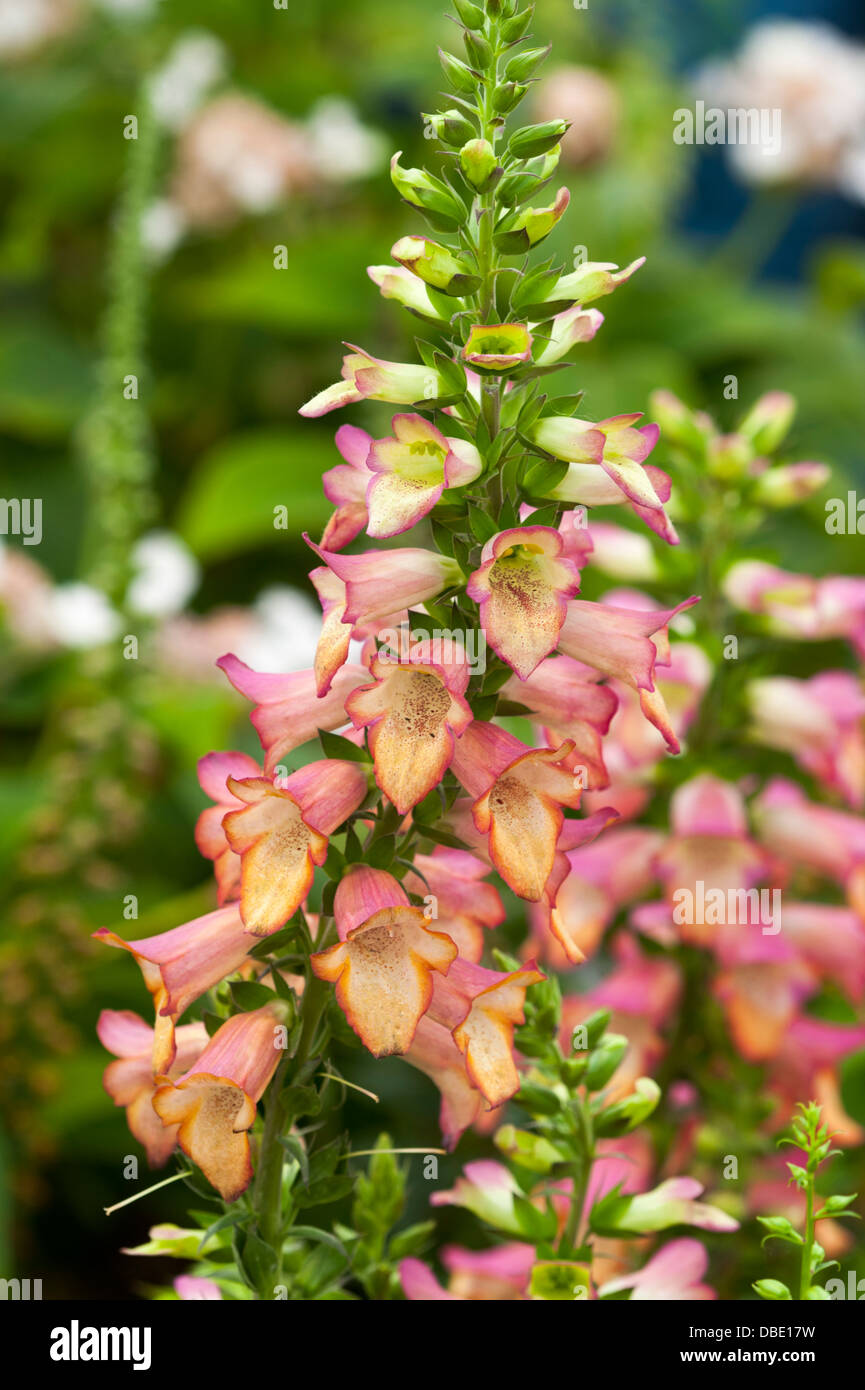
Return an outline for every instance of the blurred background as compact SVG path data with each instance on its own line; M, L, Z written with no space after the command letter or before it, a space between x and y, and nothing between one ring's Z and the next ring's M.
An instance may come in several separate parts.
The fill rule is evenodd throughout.
M388 157L399 148L410 166L430 157L420 110L435 110L442 81L435 48L454 40L441 0L291 0L284 10L264 0L0 0L0 497L41 499L41 533L0 538L0 1273L43 1278L43 1297L131 1298L142 1291L141 1267L118 1250L141 1241L151 1221L181 1216L187 1196L175 1186L106 1220L102 1207L127 1195L122 1156L139 1152L101 1087L105 1055L93 1032L101 1007L149 1009L136 969L89 940L102 924L142 937L209 910L212 878L191 837L202 805L194 764L213 747L258 748L244 709L212 666L226 649L264 670L308 666L319 624L302 530L318 535L329 511L319 477L335 460L332 422L301 422L297 407L336 376L343 339L397 360L412 352L413 319L381 300L364 267L387 262L392 242L418 226L389 184ZM579 382L590 418L645 408L648 392L662 385L727 422L764 389L783 388L799 397L794 454L834 464L833 496L862 483L865 422L865 18L854 0L749 5L738 0L589 0L536 0L535 36L555 49L531 98L535 118L571 118L560 173L572 192L571 212L550 239L549 254L624 263L645 254L648 265L612 300ZM783 108L784 167L738 149L674 144L674 112L701 96L709 103ZM393 1059L374 1066L381 1107L348 1109L356 1148L386 1127L410 1144L437 1143L435 1089ZM861 539L826 537L822 497L767 538L780 564L817 573L861 569ZM364 405L351 418L378 435L386 432L387 408ZM471 1136L448 1164L445 1178L473 1152ZM741 405L723 394L732 373Z

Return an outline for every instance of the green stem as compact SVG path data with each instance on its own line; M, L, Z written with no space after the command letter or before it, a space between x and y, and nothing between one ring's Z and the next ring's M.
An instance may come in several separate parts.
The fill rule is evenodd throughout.
M583 1215L595 1156L593 1127L586 1103L578 1097L578 1130L577 1137L580 1148L580 1154L573 1168L573 1184L570 1209L559 1247L559 1252L565 1254L580 1246L583 1232Z
M814 1216L815 1206L814 1196L815 1178L814 1173L809 1173L806 1197L806 1223L804 1244L802 1248L799 1291L799 1300L804 1300L811 1281L811 1259L815 1236L815 1220Z

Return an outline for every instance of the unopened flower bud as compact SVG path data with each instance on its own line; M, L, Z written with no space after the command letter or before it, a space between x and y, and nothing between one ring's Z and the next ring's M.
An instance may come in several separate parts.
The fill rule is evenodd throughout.
M496 154L490 142L482 139L474 139L463 146L459 157L462 170L469 183L476 189L482 189L488 186L492 175L498 166Z
M767 507L784 508L805 500L820 490L829 479L832 470L822 462L801 462L768 469L757 478L754 490L754 500Z
M740 425L739 432L750 440L756 454L769 454L777 448L786 436L794 418L796 407L795 399L788 393L781 391L773 391L767 393L757 401Z

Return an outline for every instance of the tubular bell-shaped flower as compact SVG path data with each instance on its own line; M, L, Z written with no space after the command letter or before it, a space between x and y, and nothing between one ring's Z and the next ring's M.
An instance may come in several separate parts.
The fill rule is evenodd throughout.
M319 730L334 730L346 725L345 700L349 692L365 681L368 672L361 666L345 665L335 675L326 696L317 696L315 673L310 670L281 674L256 672L232 653L220 658L217 663L237 690L256 704L250 717L265 751L265 774L272 775L291 751L316 736Z
M460 736L472 720L472 712L464 697L470 673L455 643L439 651L432 639L419 642L406 658L393 659L381 651L369 664L376 683L356 689L346 701L346 710L357 728L369 728L369 746L373 756L377 784L401 813L406 813L440 782L453 757L454 736Z
M635 428L642 415L637 413L607 418L597 423L566 417L541 417L530 430L530 437L538 447L569 464L599 466L657 533L673 545L679 540L664 511L664 498L656 489L653 478L643 465L657 442L660 430L654 423ZM561 500L570 500L567 475L556 491Z
M461 737L455 749L453 771L474 801L472 812L476 829L488 838L490 856L502 877L518 896L534 901L541 900L556 865L557 843L563 820L562 806L579 807L582 785L566 765L574 744L567 742L558 749L531 749L498 726L475 720ZM563 856L558 856L559 882L568 868Z
M369 519L366 533L375 538L388 538L412 528L433 508L446 488L461 487L471 482L480 474L483 464L478 450L468 441L445 436L432 424L417 413L393 416L394 437L372 441L366 464L369 477L366 496Z
M168 1074L175 1057L175 1022L188 1006L206 991L239 968L246 957L251 943L241 918L239 905L233 903L156 936L128 942L104 927L93 934L98 941L130 952L140 967L146 987L153 997L155 1009L155 1029L153 1047L153 1072Z
M571 600L558 643L564 653L626 683L637 690L644 714L661 733L672 753L679 752L679 745L671 726L663 699L655 684L655 664L663 661L659 653L659 643L663 649L663 660L670 658L665 629L678 613L698 602L698 597L690 597L672 609L642 610L615 607L610 604L596 604L580 600Z
M153 1100L154 1109L165 1125L177 1126L178 1143L225 1200L232 1202L246 1189L252 1176L248 1133L256 1117L256 1107L282 1057L284 1008L280 1000L271 1005L229 1018L215 1033L195 1063L175 1081L161 1076Z
M457 958L446 975L435 980L429 1017L449 1028L457 1046L464 1057L468 1076L491 1107L501 1105L515 1093L519 1086L519 1077L513 1055L513 1031L515 1025L522 1023L525 994L527 987L545 978L532 961L514 972L500 972Z
M302 407L299 413L308 418L316 418L343 406L369 399L404 405L422 404L432 399L443 399L453 394L441 373L422 364L391 362L376 358L351 344L345 344L351 351L343 357L342 380L320 392Z
M604 788L609 782L604 761L602 738L608 731L618 703L616 696L608 687L598 684L599 673L564 655L545 660L525 679L511 678L503 688L503 694L509 699L522 703L542 725L549 746L559 746L565 738L574 742L576 762L585 768L585 785L587 789Z
M337 509L330 518L323 534L321 543L324 548L338 552L351 542L367 524L368 517L366 495L369 479L366 463L373 440L367 432L355 426L343 425L336 431L335 444L345 462L329 469L322 475L322 485L326 496Z
M329 836L363 803L369 789L366 776L357 763L326 759L308 765L276 784L269 778L228 778L228 789L243 806L226 814L223 825L229 846L241 859L241 915L248 930L256 936L266 936L279 929L293 914L310 891L316 866L325 862Z
M461 958L478 963L483 953L484 930L498 925L505 919L505 910L495 885L484 881L490 867L467 851L438 845L431 855L418 853L413 856L414 871L405 877L404 885L408 891L430 899L435 921L457 944Z
M104 1047L117 1058L106 1067L103 1077L104 1088L116 1105L124 1107L130 1132L144 1148L150 1168L163 1167L177 1143L177 1126L164 1126L154 1111L152 1103L155 1087L152 1062L155 1031L136 1014L129 1011L102 1010L97 1025L97 1034ZM208 1043L205 1025L197 1022L179 1027L175 1032L176 1054L172 1072L177 1076L195 1062Z
M564 541L559 532L549 527L525 526L500 532L484 545L481 567L469 577L467 593L479 605L482 625L491 646L522 680L528 678L543 659L555 649L567 610L567 602L579 589L579 570L573 561L564 557Z
M335 914L341 942L310 957L315 975L336 985L336 997L351 1027L375 1057L405 1052L412 1042L419 1020L429 1007L433 991L432 972L446 973L457 954L457 947L448 935L430 930L423 909L412 907L402 886L388 873L361 865L352 866L339 884L335 899Z
M525 324L510 324L474 325L463 351L463 359L477 369L495 372L505 372L531 360L532 337Z
M462 582L462 571L455 560L424 549L405 547L398 549L344 555L323 550L305 536L309 545L346 586L346 605L343 621L355 624L369 623L433 599L445 590Z
M254 759L241 752L213 752L201 758L198 764L199 781L203 792L216 803L201 812L196 824L195 837L198 849L204 857L213 861L219 904L222 905L240 896L241 861L229 845L223 826L223 819L227 811L237 809L242 804L227 787L228 777L237 779L261 776L261 769Z

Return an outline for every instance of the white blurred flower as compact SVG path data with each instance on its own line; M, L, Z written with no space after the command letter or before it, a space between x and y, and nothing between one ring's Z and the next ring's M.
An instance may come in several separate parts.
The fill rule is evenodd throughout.
M311 187L315 181L304 129L258 101L237 93L228 93L207 103L183 130L178 146L178 161L172 184L172 198L192 225L217 226L235 219L240 211L265 211L298 189Z
M126 602L131 611L146 616L160 618L170 617L182 611L200 581L200 568L192 553L179 537L167 531L157 531L142 537L136 544L132 553L132 563L135 572L128 587Z
M73 27L81 13L78 0L0 0L0 57L18 58L38 49L43 43Z
M316 103L305 122L311 145L312 160L318 174L325 179L339 182L365 177L384 165L386 145L383 135L361 124L354 107L348 102L338 97L326 97Z
M150 78L149 91L152 110L158 121L170 130L178 130L184 126L198 109L212 87L226 74L225 50L218 39L203 31L190 31L177 40L161 68Z
M84 582L69 582L55 587L47 600L47 623L52 636L61 646L79 650L99 646L120 634L121 620L103 592Z
M109 13L123 17L144 17L153 14L160 0L95 0L97 7Z
M165 198L152 201L142 216L140 229L142 242L152 260L160 261L171 255L182 239L186 228L186 220L182 210L170 199Z
M312 666L321 629L321 615L318 605L301 592L288 586L275 586L261 592L253 607L254 621L237 654L256 670L271 672L302 670Z
M748 182L800 181L812 185L836 186L865 202L865 48L828 25L777 19L755 26L735 60L711 62L696 75L695 93L709 105L726 109L781 110L781 137L779 152L768 160L757 143L731 143L728 154L737 172Z

